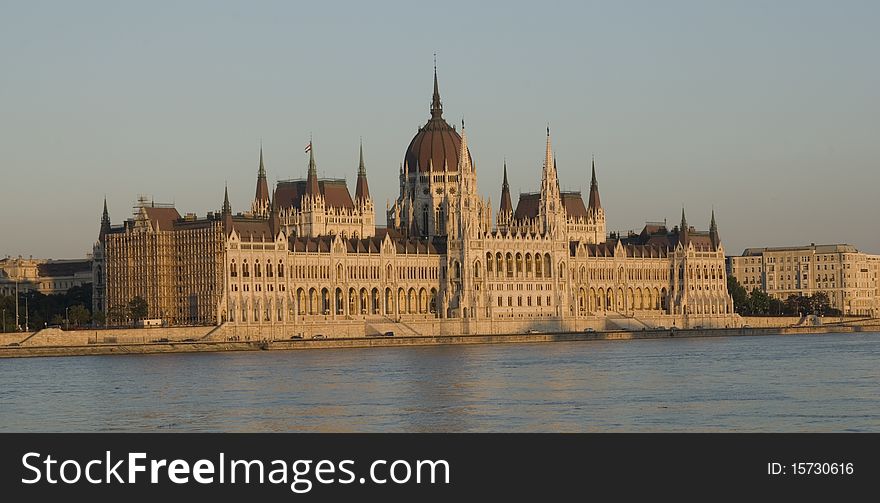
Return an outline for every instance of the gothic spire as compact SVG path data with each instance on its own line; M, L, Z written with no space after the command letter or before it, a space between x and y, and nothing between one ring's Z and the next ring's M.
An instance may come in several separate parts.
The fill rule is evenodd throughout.
M439 90L437 75L436 59L436 55L435 53L434 66L434 82L432 102L431 109L431 113L432 119L438 119L442 117L442 107Z
M682 214L680 226L679 236L679 240L682 245L686 247L689 239L689 230L688 225L686 220L684 207L682 207Z
M365 201L370 199L369 191L366 173L363 152L363 144L361 140L360 149L360 157L359 164L356 187L356 192L355 197L356 201Z
M710 239L714 248L717 249L720 243L720 238L715 218L714 209L713 207L711 215L710 227L709 231Z
M231 211L231 207L228 196L228 185L226 185L224 191L224 200L222 210L222 214L225 215L230 215L232 210Z
M321 194L318 183L316 165L314 157L314 150L310 139L308 150L310 155L306 185L306 194L315 197Z
M588 209L594 212L601 208L601 204L600 200L597 180L596 175L595 164L595 160L593 157L592 162L592 171L589 196Z
M111 225L107 205L106 195L104 199L102 218L101 220L100 234L99 235L102 239L110 230Z
M504 165L502 188L501 199L501 204L499 212L502 214L509 214L513 211L511 199L509 189L508 177L507 172L506 159Z
M269 192L265 168L263 158L263 150L261 145L260 150L260 154L258 174L254 205L255 208L259 208L263 207L269 203Z

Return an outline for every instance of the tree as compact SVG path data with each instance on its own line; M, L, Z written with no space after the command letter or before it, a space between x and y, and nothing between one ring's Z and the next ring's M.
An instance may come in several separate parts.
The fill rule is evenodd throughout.
M756 315L765 315L769 314L770 303L770 299L769 295L755 287L752 291L749 297L749 302L751 314Z
M128 304L129 312L132 319L137 321L146 318L148 311L148 305L145 299L139 296L135 296Z
M89 322L91 318L91 315L88 309L86 309L82 304L78 304L69 308L68 313L68 318L71 324L75 326L80 326L85 324Z
M823 316L826 315L836 315L835 311L839 314L839 310L832 309L830 305L830 298L826 292L818 292L813 295L813 306L816 313Z
M118 325L126 322L129 318L130 313L128 307L125 305L113 305L108 308L107 317L107 323L110 325Z
M727 284L728 291L732 298L734 303L734 311L739 314L744 315L749 314L748 295L746 290L733 275L728 275Z
M96 311L93 315L92 317L94 322L99 326L104 326L106 322L106 316L104 312L100 311Z

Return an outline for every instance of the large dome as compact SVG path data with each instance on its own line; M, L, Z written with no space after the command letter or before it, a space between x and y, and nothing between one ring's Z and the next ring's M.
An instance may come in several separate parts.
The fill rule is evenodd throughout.
M442 109L437 82L437 77L435 68L434 83L434 92L431 109L431 118L425 126L421 127L408 146L404 158L404 169L408 172L427 172L432 170L436 172L442 172L447 164L449 171L457 171L461 144L461 135L442 118Z

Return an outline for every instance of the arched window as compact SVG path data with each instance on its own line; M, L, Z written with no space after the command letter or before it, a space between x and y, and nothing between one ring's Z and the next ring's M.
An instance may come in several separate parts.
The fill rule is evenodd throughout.
M279 261L278 268L278 277L284 277L284 264L280 262Z
M259 260L256 260L254 266L254 273L255 277L260 277L262 276L262 272L260 267ZM257 319L259 318L257 315Z
M272 265L270 260L266 265L266 276L269 277L273 277L273 270Z
M423 207L422 216L422 230L423 234L429 234L428 227L428 206L426 203Z
M237 268L235 260L233 259L230 265L230 276L233 277L237 277Z
M244 277L248 277L250 276L249 271L249 266L246 259L245 259L243 264L242 265L242 276Z

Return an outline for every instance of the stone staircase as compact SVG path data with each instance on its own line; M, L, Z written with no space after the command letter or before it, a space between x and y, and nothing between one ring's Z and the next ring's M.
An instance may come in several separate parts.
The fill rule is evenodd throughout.
M643 322L633 317L627 317L616 313L606 315L606 320L607 328L613 330L627 330L634 331L646 329L652 329L653 327L649 326Z
M402 321L399 323L387 318L381 321L369 321L365 322L365 334L368 336L383 334L387 332L393 332L395 336L419 336L423 335L414 328Z

